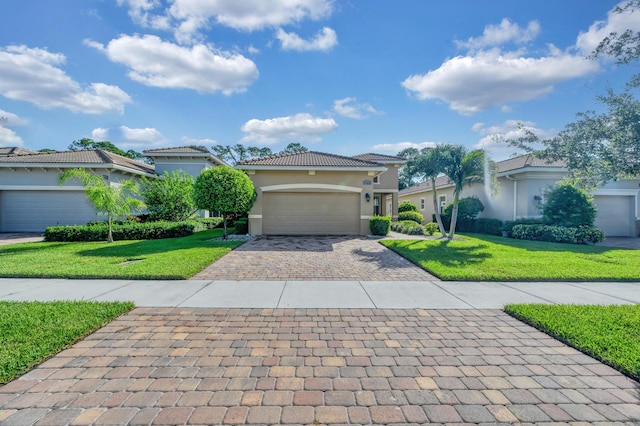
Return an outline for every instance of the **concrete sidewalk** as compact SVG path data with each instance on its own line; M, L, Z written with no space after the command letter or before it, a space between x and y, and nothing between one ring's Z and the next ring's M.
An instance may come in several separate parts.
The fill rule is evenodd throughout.
M379 308L410 309L414 308L433 309L501 309L506 303L599 304L631 304L640 303L640 283L603 282L599 283L521 282L500 283L496 282L384 281L215 281L207 280L163 281L40 279L0 279L0 300L38 301L63 300L96 300L101 301L130 300L140 307L262 308Z

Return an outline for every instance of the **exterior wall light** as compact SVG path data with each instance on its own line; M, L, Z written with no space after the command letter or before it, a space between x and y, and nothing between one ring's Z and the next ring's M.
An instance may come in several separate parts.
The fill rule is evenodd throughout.
M370 202L371 197L369 193L367 193L369 192L365 193L365 198L367 202Z

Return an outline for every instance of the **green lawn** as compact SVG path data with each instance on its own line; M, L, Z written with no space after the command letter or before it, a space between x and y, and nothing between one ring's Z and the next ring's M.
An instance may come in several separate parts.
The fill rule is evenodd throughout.
M640 381L640 305L604 306L582 305L546 305L532 304L530 305L505 305L505 311L511 315L531 325L560 340Z
M77 301L39 302L12 302L0 301L0 384L6 383L97 329L114 318L132 309L134 304L127 302L95 302Z
M0 248L0 277L85 278L125 279L186 279L192 276L242 243L238 241L209 241L222 235L222 229L212 229L186 237L156 240L103 242L43 242L8 245Z
M382 244L435 275L443 280L460 281L480 280L493 281L640 281L640 251L597 246L589 246L527 241L487 235L470 234L461 236L459 240L381 240Z

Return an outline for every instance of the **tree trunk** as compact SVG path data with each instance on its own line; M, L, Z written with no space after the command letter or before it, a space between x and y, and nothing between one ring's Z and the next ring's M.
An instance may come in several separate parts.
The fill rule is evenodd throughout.
M432 187L433 193L433 201L434 211L436 219L438 226L443 238L447 236L442 220L439 209L437 197L437 193L435 185L435 179L431 178Z
M108 237L107 241L108 243L112 243L113 242L112 227L112 218L110 214L108 217Z
M452 212L451 223L448 237L450 240L454 238L455 234L455 230L457 222L458 209L458 205L459 197L457 192L455 195L454 193L453 207Z
M226 240L228 239L227 222L227 215L223 213L222 215L223 219L223 226L224 230L223 235L223 239Z

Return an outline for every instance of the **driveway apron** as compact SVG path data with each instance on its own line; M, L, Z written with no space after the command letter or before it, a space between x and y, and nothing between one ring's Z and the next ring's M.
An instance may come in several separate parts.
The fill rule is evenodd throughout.
M354 281L433 281L437 278L383 246L375 239L363 237L331 236L261 236L248 241L191 278L197 280L286 280L314 280L329 281L333 280Z

